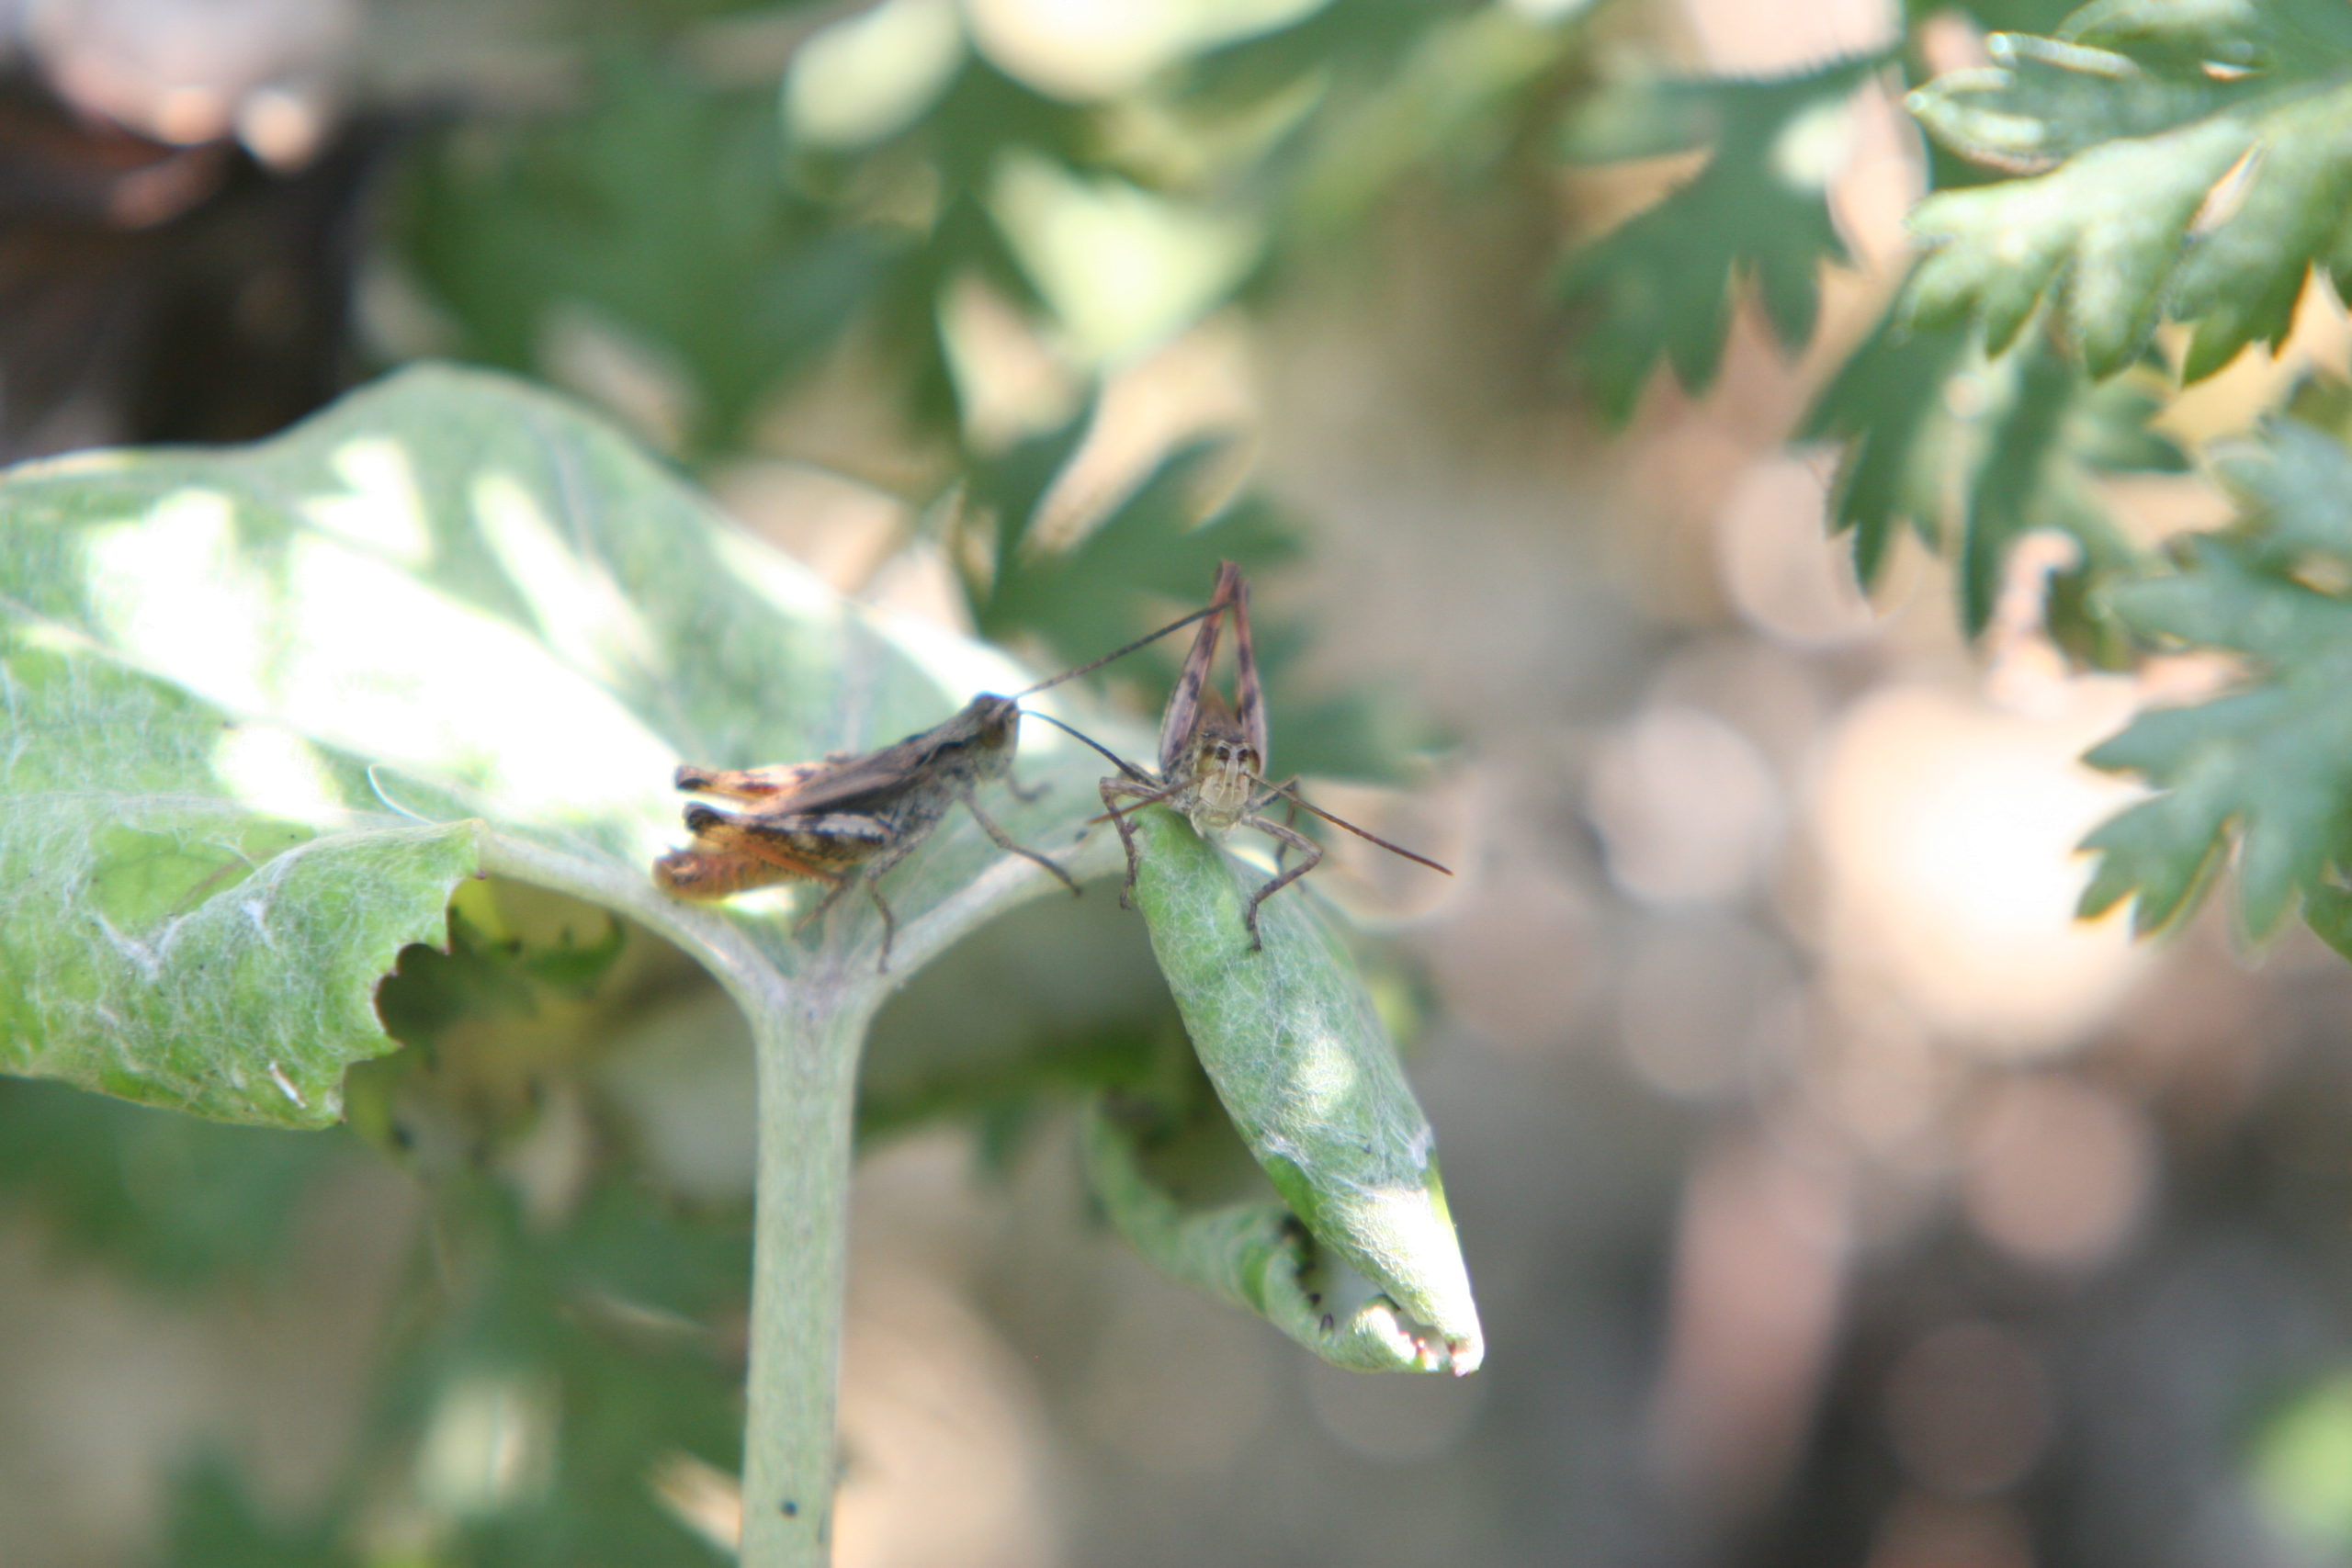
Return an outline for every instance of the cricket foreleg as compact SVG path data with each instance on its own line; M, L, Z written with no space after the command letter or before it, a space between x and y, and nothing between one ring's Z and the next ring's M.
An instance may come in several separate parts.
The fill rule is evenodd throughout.
M1099 792L1110 819L1120 833L1127 868L1119 897L1122 909L1134 909L1133 895L1139 871L1139 853L1134 829L1127 813L1120 808L1121 800L1149 800L1161 797L1164 792L1139 788L1120 779L1107 777L1100 780Z
M1263 951L1258 923L1258 910L1266 899L1310 872L1322 859L1324 852L1313 840L1289 827L1254 814L1244 818L1244 822L1303 854L1300 863L1282 870L1252 897L1245 912L1245 926L1249 933L1251 952Z
M1081 891L1074 879L1055 861L1013 840L979 806L975 791L966 789L960 797L974 818L995 844L1004 851L1023 856L1044 867L1063 882L1076 897Z

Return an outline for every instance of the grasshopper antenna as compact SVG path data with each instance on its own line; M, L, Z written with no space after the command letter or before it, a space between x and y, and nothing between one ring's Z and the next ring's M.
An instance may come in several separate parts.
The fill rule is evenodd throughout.
M1410 861L1450 876L1454 874L1449 868L1435 861L1392 842L1309 803L1289 784L1275 784L1254 774L1248 774L1255 783L1278 794L1315 816Z
M1063 672L1013 694L1012 700L1016 701L1087 673L1136 651L1209 615L1220 613L1227 607L1227 602L1219 601L1189 615L1088 663Z
M1099 752L1119 768L1128 777L1149 783L1148 775L1097 740L1073 727L1045 713L1023 710L1024 716L1043 720L1063 730Z

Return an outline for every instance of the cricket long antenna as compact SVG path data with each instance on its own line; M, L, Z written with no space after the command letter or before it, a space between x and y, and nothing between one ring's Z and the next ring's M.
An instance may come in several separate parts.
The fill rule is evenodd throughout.
M1253 782L1283 796L1313 815L1410 861L1450 876L1454 874L1449 868L1435 861L1396 844L1309 803L1290 785L1273 784L1254 774L1248 774Z
M1043 720L1072 736L1105 757L1130 777L1149 782L1148 775L1097 740L1073 727L1042 712L1023 710L1023 716Z
M1064 672L1013 694L1012 700L1016 701L1089 672L1125 656L1227 607L1222 600L1189 615L1092 661Z

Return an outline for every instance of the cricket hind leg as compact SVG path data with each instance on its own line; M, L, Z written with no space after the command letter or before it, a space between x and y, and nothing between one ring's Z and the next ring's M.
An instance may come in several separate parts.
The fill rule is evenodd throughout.
M961 795L962 801L974 818L995 844L1004 851L1023 856L1046 868L1067 886L1075 897L1081 891L1076 881L1055 861L1015 841L986 813L978 801L976 792L967 788Z
M1278 852L1278 874L1255 893L1245 910L1245 926L1249 933L1250 952L1262 952L1262 942L1258 923L1259 908L1267 899L1310 872L1323 858L1324 851L1313 840L1293 829L1253 812L1242 821L1266 834L1285 847L1297 849L1303 857L1299 863L1282 870Z

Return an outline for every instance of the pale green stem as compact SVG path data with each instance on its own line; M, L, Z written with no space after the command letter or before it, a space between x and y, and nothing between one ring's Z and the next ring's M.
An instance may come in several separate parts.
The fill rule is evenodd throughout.
M743 1568L822 1568L829 1559L837 1467L835 1413L845 1288L846 1244L856 1066L870 1010L852 1003L828 1014L793 1006L752 1018L758 1057L759 1135L741 1557Z
M861 1047L880 988L870 982L852 984L838 971L790 981L741 928L724 916L662 897L643 879L540 843L485 829L481 841L482 869L596 900L627 912L699 955L741 1008L752 1031L757 1056L759 1135L741 1562L747 1568L823 1568L828 1561L837 1467L835 1412L845 1287L846 1241L856 1073ZM925 954L947 936L921 928L915 945ZM871 963L862 953L842 962Z

